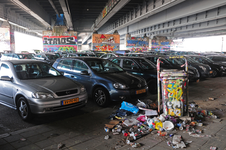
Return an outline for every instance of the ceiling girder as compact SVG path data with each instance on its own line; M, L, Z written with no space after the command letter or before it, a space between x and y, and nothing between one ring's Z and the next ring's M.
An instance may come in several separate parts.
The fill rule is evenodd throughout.
M70 12L68 4L66 4L66 1L68 0L64 1L66 0L59 0L61 6L64 14L65 20L66 18L67 25L69 29L73 30L73 25Z

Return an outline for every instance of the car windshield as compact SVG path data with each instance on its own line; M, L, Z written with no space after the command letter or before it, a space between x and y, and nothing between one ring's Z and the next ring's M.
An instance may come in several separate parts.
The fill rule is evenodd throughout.
M45 63L27 63L25 64L16 64L15 63L14 68L19 79L34 79L50 77L62 76L60 72L59 72L55 69L49 65Z
M86 62L94 72L99 73L113 73L120 72L124 72L124 70L117 65L108 60L103 59L103 60L101 59L97 59L99 60L87 60Z
M50 60L55 60L59 58L57 55L53 54L46 54L46 57Z
M18 55L20 59L33 59L34 58L32 54L16 54Z
M137 63L141 66L142 69L147 70L153 69L156 68L154 64L150 61L146 59L136 59Z

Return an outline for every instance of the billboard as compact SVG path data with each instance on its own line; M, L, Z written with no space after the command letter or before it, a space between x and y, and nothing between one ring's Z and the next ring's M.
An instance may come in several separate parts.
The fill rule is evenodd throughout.
M10 28L0 28L0 43L1 47L0 45L0 51L9 50L11 50L10 43Z
M147 37L130 37L130 35L127 35L126 38L127 39L126 42L126 48L127 50L139 52L146 51L149 49L149 38Z
M92 38L92 42L93 46L92 45L93 50L98 51L114 51L119 50L120 40L120 35L116 34L93 34Z
M77 36L43 36L43 47L44 51L48 51L53 52L62 51L73 52L77 51Z

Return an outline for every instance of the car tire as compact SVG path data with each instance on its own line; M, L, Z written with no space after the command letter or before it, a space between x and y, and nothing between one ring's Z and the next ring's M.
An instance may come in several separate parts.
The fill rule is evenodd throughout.
M96 103L98 105L102 107L107 107L105 106L109 105L110 101L109 94L107 90L101 87L98 87L94 89L93 94L93 99Z
M215 78L218 74L216 70L213 70L212 77Z
M31 113L29 105L25 97L20 97L17 102L17 108L19 116L21 117L23 121L30 121L32 117L32 113Z
M151 79L147 82L148 88L149 93L153 94L157 94L157 79Z

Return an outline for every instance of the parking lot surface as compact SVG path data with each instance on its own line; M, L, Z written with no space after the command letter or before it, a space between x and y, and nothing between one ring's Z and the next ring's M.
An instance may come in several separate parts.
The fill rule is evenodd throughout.
M174 149L166 144L168 136L162 137L151 133L135 141L137 143L142 143L141 147L137 148L132 148L131 145L121 144L119 147L119 141L123 139L123 134L114 135L110 132L105 132L104 125L109 122L109 116L120 107L120 104L114 104L109 107L98 109L91 109L94 111L88 111L80 115L76 115L63 119L63 116L61 119L39 125L34 126L11 132L6 131L0 135L0 150L21 150L58 149L59 144L64 145L59 149L78 150L90 149L92 150L135 149L149 149L151 150ZM211 146L216 147L220 150L224 150L226 147L225 139L226 135L226 122L225 118L226 102L226 92L225 88L226 84L226 77L220 77L216 78L209 78L202 81L189 84L189 102L195 102L202 110L209 110L218 116L218 119L205 120L205 125L201 127L204 135L210 135L205 137L192 137L185 131L176 131L176 134L181 135L184 141L193 141L183 149L190 150L205 150L210 149ZM156 100L158 96L152 95L146 99ZM108 140L103 138L107 135L111 136ZM82 110L88 109L85 106Z

